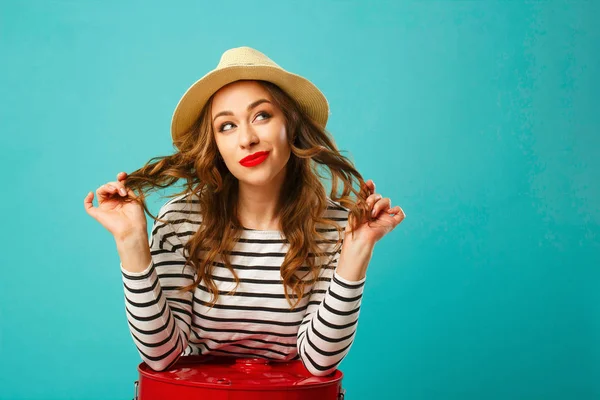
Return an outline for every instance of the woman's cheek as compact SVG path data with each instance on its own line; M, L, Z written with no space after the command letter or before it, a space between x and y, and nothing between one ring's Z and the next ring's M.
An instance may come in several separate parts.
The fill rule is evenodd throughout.
M279 141L287 143L287 134L286 130L285 125L282 125L279 134Z

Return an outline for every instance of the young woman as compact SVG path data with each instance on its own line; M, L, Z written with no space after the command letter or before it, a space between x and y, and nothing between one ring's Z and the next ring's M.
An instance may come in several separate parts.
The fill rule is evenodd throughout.
M365 182L349 160L341 154L325 128L329 110L325 97L310 81L284 70L263 54L246 46L225 51L217 68L193 84L182 97L173 114L172 137L177 150L173 155L151 159L144 167L130 174L120 172L115 180L97 188L98 206L94 208L92 191L84 199L86 211L114 235L120 259L130 333L144 362L155 371L167 370L181 355L205 355L264 358L285 361L300 359L311 374L323 376L333 372L347 354L355 335L366 272L376 242L396 227L405 218L402 209L376 193L373 181ZM181 179L185 181L185 188L162 206L153 225L150 242L147 234L145 190L171 186ZM329 175L331 186L329 197L322 182Z

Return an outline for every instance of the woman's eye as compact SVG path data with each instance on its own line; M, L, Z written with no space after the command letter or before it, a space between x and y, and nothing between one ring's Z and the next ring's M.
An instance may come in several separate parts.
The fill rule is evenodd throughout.
M271 117L272 116L268 113L263 111L258 114L257 114L256 118L258 121L259 117L264 117L261 119L267 119Z
M226 131L231 129L233 128L228 128L228 129L225 127L229 126L233 127L234 125L231 123L225 123L220 126L219 131L220 132Z
M224 132L233 129L236 125L230 122L227 122L220 125L218 130L220 131L218 132ZM262 111L264 112L260 112L256 115L255 120L263 120L271 118L271 116L269 113Z

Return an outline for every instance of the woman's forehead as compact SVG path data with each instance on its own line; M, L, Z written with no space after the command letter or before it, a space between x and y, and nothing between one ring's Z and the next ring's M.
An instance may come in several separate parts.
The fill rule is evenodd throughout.
M249 104L261 98L265 98L270 101L272 101L270 94L261 84L256 81L236 81L221 88L215 93L212 104L212 113L215 114L226 109L235 108L244 108Z

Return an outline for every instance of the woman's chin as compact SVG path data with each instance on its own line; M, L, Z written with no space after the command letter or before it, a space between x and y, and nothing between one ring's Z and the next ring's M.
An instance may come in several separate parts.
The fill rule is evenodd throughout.
M254 167L241 167L232 172L241 184L243 184L254 187L260 187L271 188L274 186L279 186L282 184L285 177L286 171L285 165L277 166L280 168L272 168L275 166L263 162L263 163Z
M273 176L266 171L264 172L260 171L256 171L256 173L248 173L248 172L240 174L236 177L240 183L240 184L249 185L247 186L265 187L271 186L273 183Z
M261 171L257 171L242 173L236 176L240 184L255 187L262 187L266 188L271 189L276 186L281 186L285 175L280 173L284 171L282 171L278 174L271 170L266 168Z

